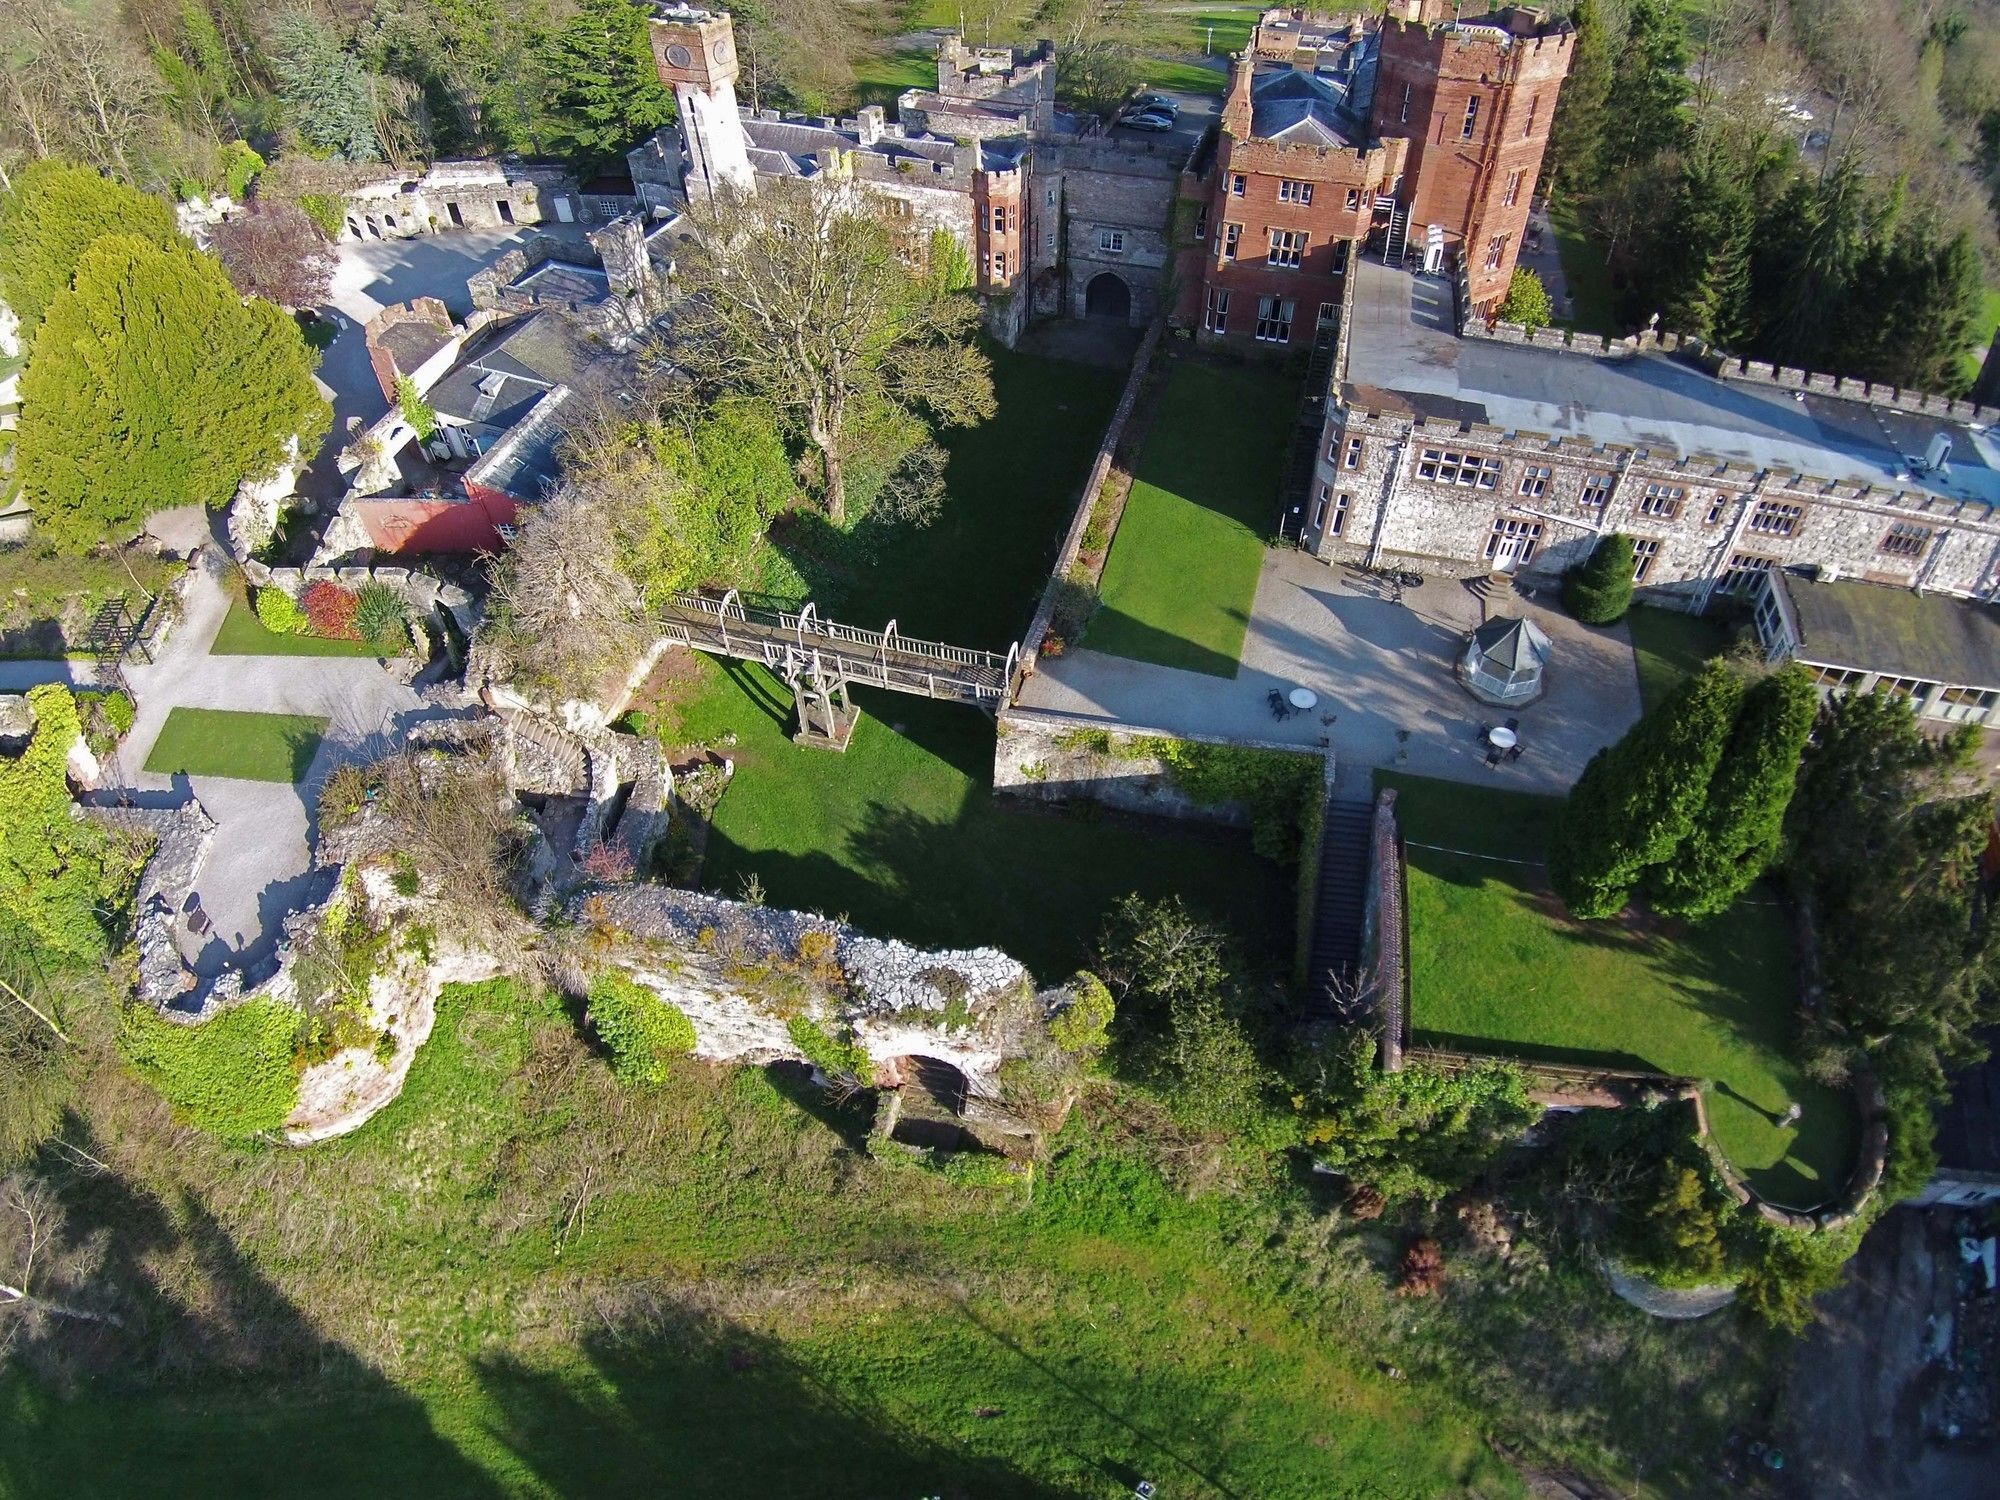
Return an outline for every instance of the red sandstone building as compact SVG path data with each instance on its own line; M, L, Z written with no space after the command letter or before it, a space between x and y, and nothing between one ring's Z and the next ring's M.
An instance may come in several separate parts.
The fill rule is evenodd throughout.
M1177 321L1209 337L1284 346L1337 323L1353 249L1365 243L1388 257L1420 256L1435 238L1464 265L1473 306L1488 310L1505 295L1525 230L1574 36L1536 11L1514 6L1474 20L1454 20L1448 0L1399 0L1383 22L1274 9L1263 16L1247 51L1235 59L1213 149L1200 153L1183 176Z

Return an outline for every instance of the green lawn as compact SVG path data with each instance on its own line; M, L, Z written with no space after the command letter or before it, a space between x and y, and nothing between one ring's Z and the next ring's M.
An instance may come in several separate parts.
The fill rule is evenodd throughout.
M855 101L857 105L879 104L890 111L893 119L897 98L909 89L935 89L937 82L937 66L934 54L926 50L894 51L876 50L855 59Z
M1557 242L1564 277L1573 305L1572 317L1560 321L1560 327L1617 338L1632 330L1620 327L1608 269L1600 248L1586 235L1572 205L1565 200L1552 205L1548 217Z
M1043 981L1059 979L1083 963L1110 907L1124 894L1182 895L1191 905L1227 922L1254 959L1289 958L1291 873L1251 853L1246 835L1188 825L1141 825L1097 818L1089 806L1069 815L996 803L990 789L994 734L990 720L971 708L870 691L856 695L865 712L848 750L841 755L795 746L789 691L760 668L702 660L701 692L677 713L672 736L710 742L733 730L737 776L717 808L702 883L734 896L754 874L769 904L845 915L865 931L933 947L997 946L1023 962Z
M207 776L289 783L302 780L320 742L328 720L313 716L258 713L181 707L171 710L143 769L150 773Z
M1145 1477L1170 1496L1520 1495L1520 1480L1489 1448L1484 1427L1420 1368L1392 1381L1376 1340L1404 1324L1379 1273L1317 1248L1307 1196L1283 1176L1196 1198L1161 1179L1117 1120L1078 1118L1027 1199L874 1165L854 1147L867 1115L760 1070L681 1066L666 1086L637 1095L614 1084L558 1005L498 984L447 987L402 1097L355 1135L303 1152L246 1154L187 1131L98 1145L118 1169L62 1179L71 1226L102 1229L111 1248L92 1287L127 1315L90 1353L117 1377L78 1381L65 1393L16 1371L0 1378L0 1492L10 1496L521 1495L1124 1497ZM338 1231L297 1232L300 1202ZM192 1370L162 1350L201 1348Z
M1085 631L1085 646L1129 658L1224 677L1234 677L1255 594L1266 540L1273 532L1290 428L1299 396L1294 379L1266 367L1228 368L1176 360L1170 370L1135 470L1135 479L1101 580L1100 602Z
M1974 344L1964 357L1964 365L1968 379L1976 379L1982 368L1995 331L2000 328L2000 287L1987 286L1982 293L1980 311L1971 331Z
M1626 619L1633 643L1643 707L1655 707L1687 676L1692 674L1708 659L1721 653L1729 643L1729 629L1716 619L1653 606L1635 606Z
M1789 1056L1797 996L1787 914L1762 887L1729 912L1703 925L1661 923L1646 930L1569 920L1546 885L1540 863L1557 801L1380 772L1379 782L1396 787L1406 841L1537 862L1520 865L1411 847L1409 857L1413 1032L1419 1041L1548 1061L1650 1069L1709 1081L1705 1101L1717 1143L1760 1191L1789 1206L1814 1207L1837 1191L1852 1161L1856 1132L1847 1098L1806 1080ZM1803 1106L1803 1118L1793 1129L1775 1123L1793 1101Z
M276 634L266 629L250 606L239 598L232 602L210 650L215 655L375 658L381 653L366 642L331 639L308 635Z

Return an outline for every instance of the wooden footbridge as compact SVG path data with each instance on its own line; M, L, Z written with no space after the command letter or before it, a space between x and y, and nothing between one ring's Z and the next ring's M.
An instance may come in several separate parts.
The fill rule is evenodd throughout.
M881 632L863 630L822 619L811 602L796 610L746 602L736 590L718 597L694 593L676 594L665 607L662 623L668 638L702 652L760 663L790 686L799 717L798 742L844 751L858 714L848 699L848 688L856 683L997 711L1006 694L1019 656L1018 643L1004 655L903 637L893 621Z

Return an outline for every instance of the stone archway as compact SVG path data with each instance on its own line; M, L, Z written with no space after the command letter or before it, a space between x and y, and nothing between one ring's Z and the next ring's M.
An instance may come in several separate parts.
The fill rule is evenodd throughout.
M1129 324L1132 301L1130 288L1121 276L1111 272L1102 272L1090 280L1085 289L1084 302L1085 318L1114 320Z

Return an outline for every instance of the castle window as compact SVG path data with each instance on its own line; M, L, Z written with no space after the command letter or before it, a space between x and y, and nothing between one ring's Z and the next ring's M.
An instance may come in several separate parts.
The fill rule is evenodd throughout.
M1049 207L1055 207L1057 202L1058 190L1054 184L1050 184L1045 190L1045 205Z
M992 211L992 230L996 233L1005 233L1007 226L1006 210L1004 206L995 206Z
M1352 497L1345 492L1337 495L1331 518L1323 529L1326 536L1338 536L1342 534Z
M1901 522L1893 524L1878 544L1878 550L1894 557L1919 558L1928 546L1934 534L1933 528Z
M1484 554L1490 560L1501 554L1503 544L1507 550L1501 560L1524 564L1532 560L1542 532L1542 524L1503 517L1495 521Z
M1300 267L1302 255L1307 243L1307 234L1302 231L1272 230L1267 264L1274 267L1295 268Z
M1530 465L1524 469L1520 486L1520 492L1524 497L1539 498L1545 494L1552 470L1545 466Z
M1229 181L1229 192L1231 196L1243 197L1245 193L1247 180L1244 174L1238 173L1231 173Z
M1196 241L1206 240L1209 210L1207 204L1197 205L1194 214L1192 236Z
M1777 560L1767 557L1739 553L1731 556L1729 563L1719 582L1719 587L1723 592L1732 594L1747 592L1755 587L1764 574L1777 567Z
M1503 196L1503 206L1514 206L1517 201L1519 188L1524 174L1523 169L1517 168L1510 171Z
M1443 484L1491 490L1497 488L1501 467L1498 460L1446 450L1424 449L1421 454L1418 469L1419 478Z
M1728 497L1718 492L1713 498L1703 524L1707 526L1714 526L1719 522L1726 508Z
M1528 106L1528 110L1523 132L1523 138L1532 137L1535 126L1539 103L1539 97L1531 97Z
M1322 302L1319 307L1317 322L1320 329L1332 328L1337 322L1339 309L1337 303L1331 302Z
M1760 500L1749 522L1749 529L1753 532L1769 535L1789 537L1795 534L1803 517L1802 506Z
M1511 236L1506 234L1491 237L1487 251L1485 266L1486 271L1497 271L1504 260Z
M1211 286L1206 289L1204 313L1204 327L1207 332L1218 334L1226 333L1230 293L1228 289Z
M1005 252L994 252L992 259L992 278L996 281L1005 281L1007 274L1007 258Z
M1224 232L1221 259L1226 262L1234 261L1237 257L1239 243L1242 230L1242 225L1235 223L1227 223L1223 226Z
M1278 202L1308 205L1312 202L1313 183L1290 179L1280 179L1277 194Z
M1110 254L1120 254L1124 252L1125 237L1122 231L1103 229L1098 233L1098 249L1102 252Z
M1357 188L1348 188L1346 192L1346 207L1350 212L1359 210L1361 203L1361 191Z
M1258 318L1255 336L1258 341L1274 343L1288 343L1296 304L1290 299L1282 299L1272 295L1259 298Z
M1472 140L1476 130L1480 101L1476 95L1468 99L1461 130L1461 140Z
M1613 483L1613 475L1598 473L1585 476L1580 498L1582 504L1588 507L1602 507L1607 503Z
M1349 437L1343 457L1342 467L1351 470L1360 468L1364 450L1363 439L1359 437Z
M1321 485L1315 507L1312 523L1312 528L1326 536L1336 537L1342 534L1351 499L1350 495L1343 493L1335 497L1329 486Z
M1661 542L1655 539L1638 538L1633 540L1634 564L1633 583L1644 583L1659 554Z
M1672 520L1679 516L1685 495L1684 488L1656 483L1648 483L1637 507L1640 514Z
M1406 82L1400 109L1399 124L1408 124L1412 98L1413 84Z
M1058 247L1058 237L1056 231L1050 229L1045 236L1045 248L1047 253L1052 256L1056 254Z

